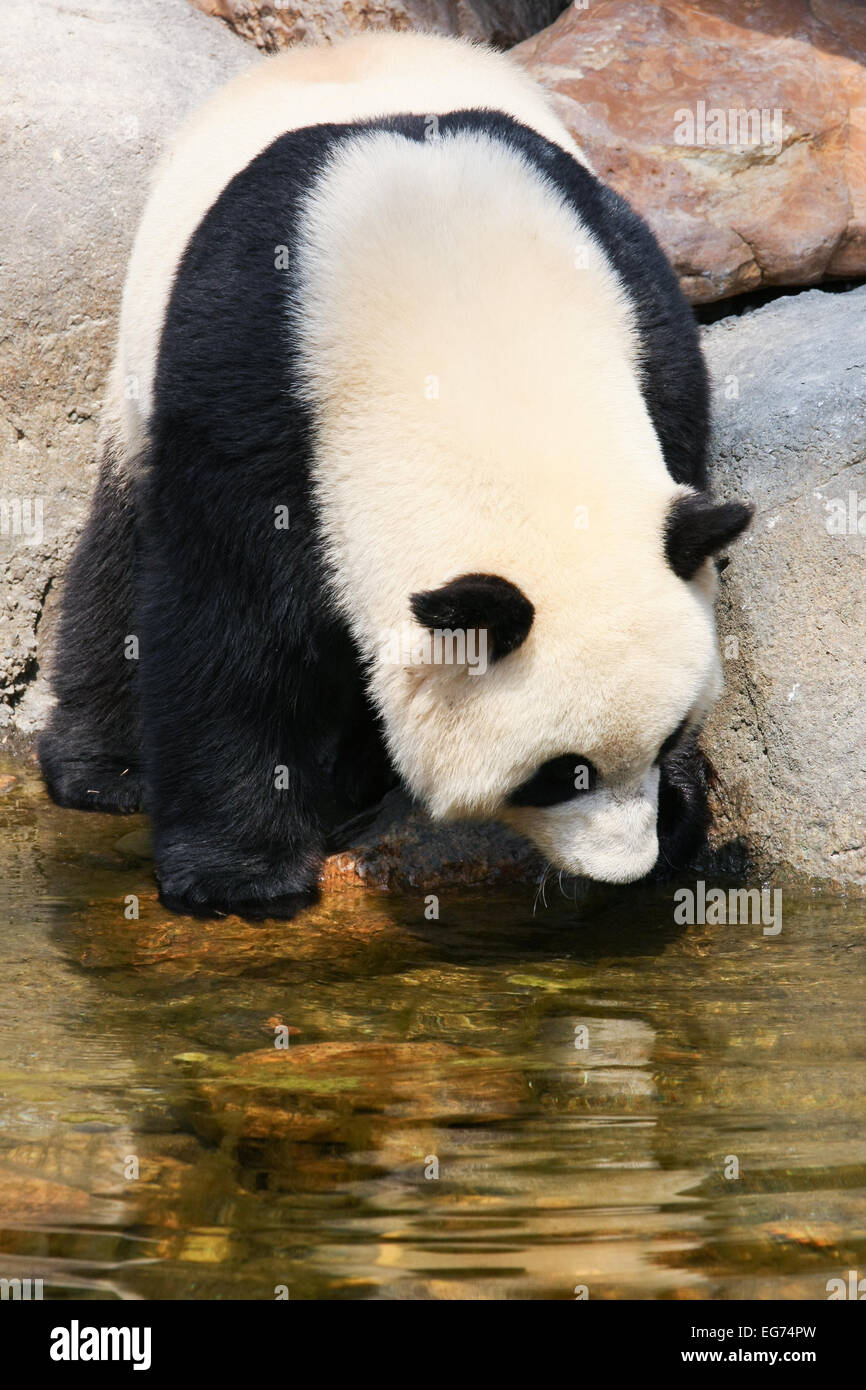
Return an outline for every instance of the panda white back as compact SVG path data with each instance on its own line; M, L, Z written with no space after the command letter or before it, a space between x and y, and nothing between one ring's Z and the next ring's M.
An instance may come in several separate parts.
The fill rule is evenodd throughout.
M362 35L337 45L300 45L255 65L217 91L189 119L158 166L137 233L125 281L117 351L104 415L106 432L131 460L140 451L144 426L151 413L155 364L172 281L189 238L231 178L282 133L317 124L354 122L393 113L415 113L432 117L460 109L482 108L509 113L585 163L585 157L552 110L544 93L513 61L469 40L414 33L382 33Z

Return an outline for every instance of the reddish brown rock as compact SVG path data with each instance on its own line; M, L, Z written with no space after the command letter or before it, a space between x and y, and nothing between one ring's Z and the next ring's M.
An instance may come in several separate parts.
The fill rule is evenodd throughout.
M468 1122L510 1118L527 1098L526 1080L503 1064L492 1051L437 1042L324 1042L244 1053L230 1062L202 1060L198 1093L190 1112L195 1129L213 1143L227 1133L244 1140L334 1141L346 1137L347 1129L360 1114L367 1125L386 1116L413 1122ZM369 1132L370 1143L381 1137L375 1122Z
M16 1225L29 1221L42 1221L61 1216L67 1218L84 1214L91 1209L92 1199L86 1191L63 1183L47 1180L34 1174L10 1171L3 1167L0 1171L0 1201L6 1214L5 1219Z
M514 54L553 94L557 109L598 170L652 224L693 302L711 301L767 285L813 284L825 277L847 277L866 273L866 8L849 0L633 0L596 0L585 9L569 8L550 28L517 47Z
M384 890L434 892L443 887L487 885L509 882L523 883L538 879L543 865L539 854L526 840L496 822L432 822L418 809L414 809L402 793L391 793L370 825L355 836L351 849L331 855L325 862L322 878L325 889L364 886Z
M224 21L232 30L265 51L275 51L306 39L332 40L371 30L426 30L443 34L461 35L485 40L503 49L512 46L549 24L563 8L562 0L384 0L371 6L363 0L190 0L199 9Z

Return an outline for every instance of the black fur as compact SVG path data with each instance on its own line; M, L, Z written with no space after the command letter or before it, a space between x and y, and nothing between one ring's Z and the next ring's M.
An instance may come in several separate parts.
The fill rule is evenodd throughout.
M739 502L714 503L703 493L681 496L673 504L668 515L664 538L666 559L677 576L689 581L707 559L734 541L748 525L753 513L752 506Z
M580 754L570 753L553 758L541 765L532 776L510 793L508 803L513 806L548 807L559 805L596 789L598 780L597 770L591 762Z
M372 804L394 780L351 639L332 604L310 486L311 419L297 389L297 368L288 339L286 305L297 293L293 272L298 203L338 144L376 128L422 142L426 118L406 115L351 126L323 125L283 135L233 179L196 230L178 269L162 335L148 453L135 488L118 488L107 464L67 581L55 679L60 704L40 748L50 792L64 805L123 810L145 803L153 818L155 852L163 902L182 911L290 916L313 897L323 854L335 827ZM669 266L645 224L617 196L558 148L502 114L469 111L440 118L440 136L475 130L510 145L537 167L576 210L619 270L635 305L642 343L642 389L673 478L700 488L705 482L707 386L695 325ZM122 639L129 633L140 638L140 661L125 661ZM289 507L289 530L275 526L277 507ZM287 244L289 270L277 269L276 248ZM527 619L511 613L511 639Z
M150 463L143 492L144 570L141 591L143 749L159 879L164 900L174 907L289 915L312 897L331 828L378 799L393 780L348 632L333 611L310 491L310 418L297 393L285 324L291 273L277 267L276 247L288 243L291 266L296 204L340 130L320 127L283 138L232 181L193 238L181 266L167 315L157 374ZM277 528L277 509L288 507L289 529Z
M697 736L693 734L684 739L661 762L660 774L658 823L659 857L653 873L658 878L680 873L687 869L706 838L711 819L708 807L708 792L713 780L712 767L697 741Z
M135 636L132 620L137 548L134 503L129 487L119 478L110 450L102 463L89 517L66 576L58 636L51 665L52 684L57 701L39 741L40 764L51 796L62 806L123 813L140 810L143 800L136 688L138 665L129 636Z
M534 607L518 587L509 581L496 575L468 574L459 577L434 590L413 594L410 603L412 613L421 625L432 630L487 631L487 656L490 664L504 657L520 646L528 634L534 618Z

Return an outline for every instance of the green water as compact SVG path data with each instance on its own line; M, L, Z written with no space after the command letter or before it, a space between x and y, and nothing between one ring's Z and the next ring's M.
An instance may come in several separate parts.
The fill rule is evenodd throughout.
M600 891L578 908L551 890L533 915L533 889L441 892L439 921L425 920L423 899L334 891L314 913L289 924L202 923L169 915L156 901L143 821L61 811L47 801L31 764L0 767L0 1276L43 1277L50 1298L272 1299L281 1285L294 1298L572 1298L582 1284L592 1298L825 1299L827 1279L866 1268L866 1052L862 999L864 903L785 893L783 932L766 938L758 926L675 926L670 890ZM139 897L139 919L124 916L128 896Z

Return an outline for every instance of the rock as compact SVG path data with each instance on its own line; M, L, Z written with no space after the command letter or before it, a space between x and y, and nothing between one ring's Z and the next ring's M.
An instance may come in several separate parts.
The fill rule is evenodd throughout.
M242 1140L345 1141L358 1114L369 1119L465 1123L509 1119L527 1098L526 1082L490 1050L433 1042L385 1042L361 1041L305 1044L278 1051L273 1048L244 1053L229 1061L216 1061L205 1067L190 1113L195 1130L210 1141L218 1141L227 1133Z
M557 110L596 168L650 223L679 274L686 294L699 303L770 285L814 284L823 277L863 275L866 267L866 10L848 0L659 0L608 0L582 8L569 7L550 28L514 49L515 56L553 93ZM765 113L760 143L738 147L740 117L728 120L730 111Z
M421 810L413 808L408 798L400 793L389 794L375 820L356 838L351 850L329 856L324 868L323 885L324 889L362 884L379 889L410 891L420 889L434 893L441 886L453 887L523 881L539 877L543 866L538 852L526 841L500 824L485 822L458 822L433 824Z
M88 1192L64 1183L47 1180L32 1173L18 1173L4 1165L0 1169L0 1198L5 1212L14 1216L15 1224L22 1224L26 1221L43 1222L80 1217L88 1213L92 1206L92 1200Z
M98 408L108 370L126 261L154 162L175 127L211 89L257 59L250 47L177 0L152 0L131 7L122 0L83 0L72 7L55 0L6 0L0 8L0 54L4 75L0 114L6 196L0 237L5 325L0 350L0 723L31 729L45 712L42 691L33 691L37 639L49 632L54 589L82 522L94 478Z
M563 0L389 0L373 8L358 0L339 3L335 0L238 0L190 0L199 9L224 21L233 31L266 51L276 51L303 39L332 40L371 30L424 30L485 40L500 48L508 48L550 24L563 7Z
M751 531L737 547L724 579L718 614L728 688L712 717L705 740L721 779L716 829L716 841L741 838L748 843L755 869L782 884L793 873L858 891L866 890L866 382L866 287L841 295L815 291L779 300L743 317L722 320L705 331L704 342L713 378L715 418L714 474L719 495L750 498L758 509Z

